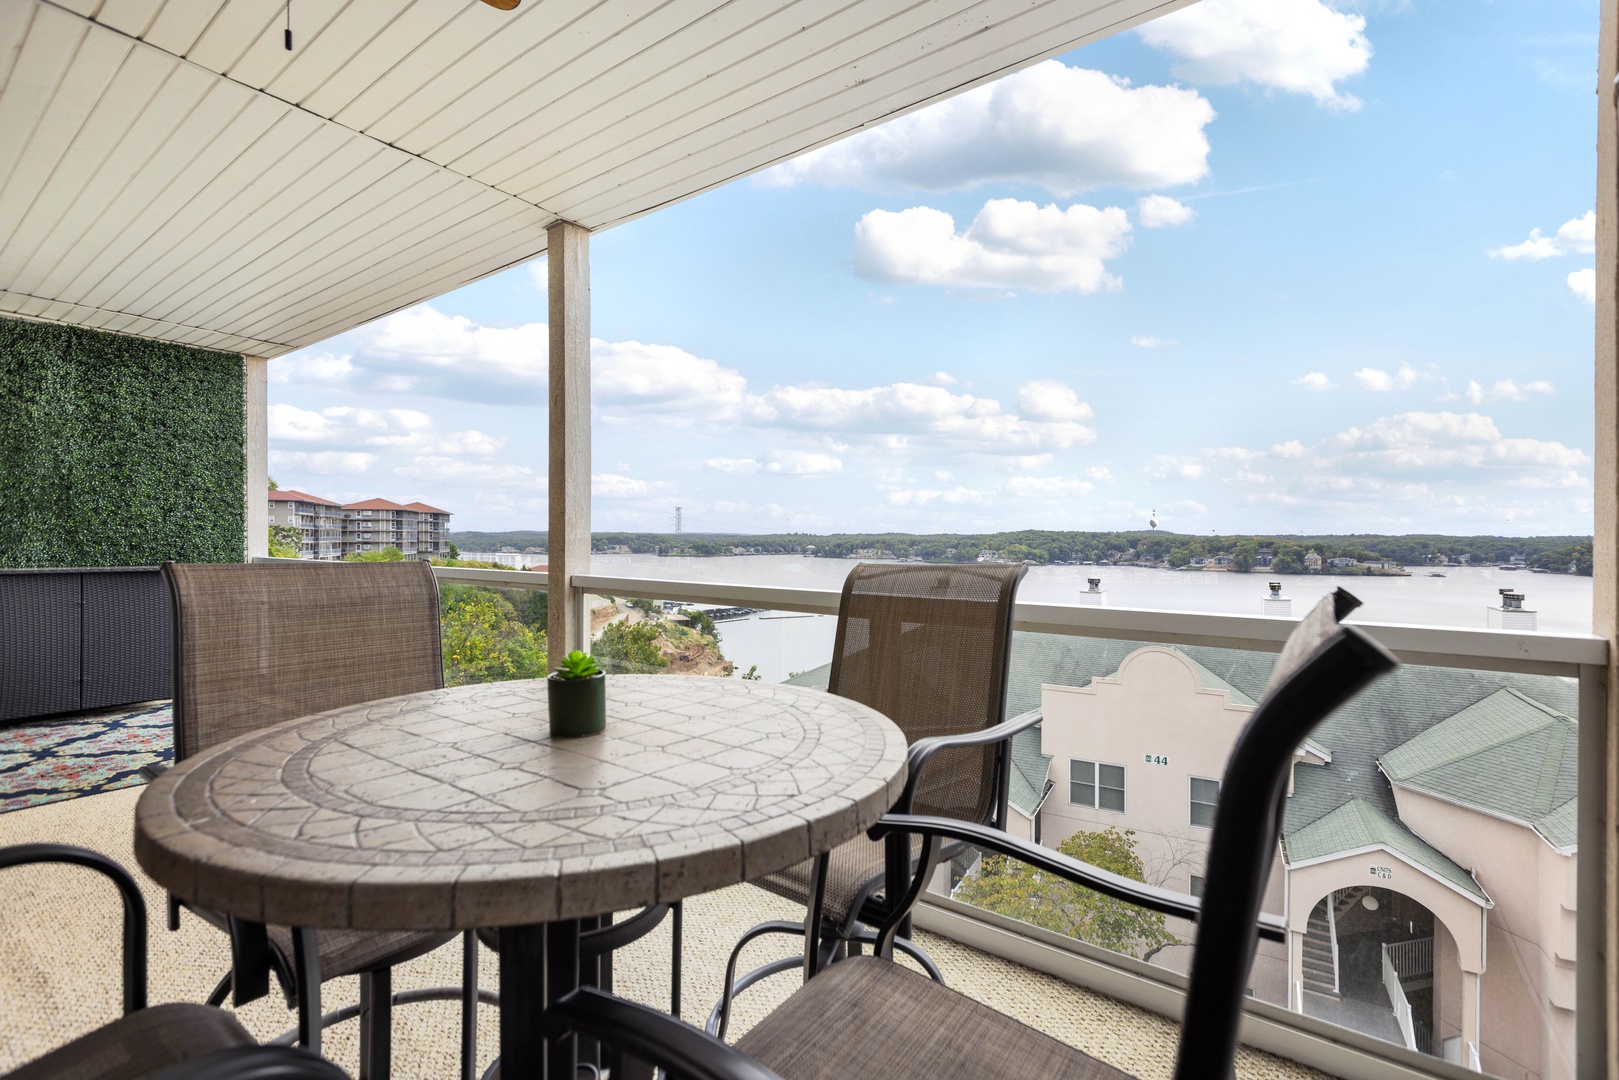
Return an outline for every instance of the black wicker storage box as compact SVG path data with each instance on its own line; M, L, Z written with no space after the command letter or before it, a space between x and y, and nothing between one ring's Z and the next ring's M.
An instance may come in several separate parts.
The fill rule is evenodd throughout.
M171 615L168 595L156 567L0 570L0 723L44 715L96 709L172 696Z

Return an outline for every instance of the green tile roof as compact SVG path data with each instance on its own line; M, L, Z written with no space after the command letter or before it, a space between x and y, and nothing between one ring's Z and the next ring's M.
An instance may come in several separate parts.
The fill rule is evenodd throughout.
M1576 845L1577 725L1570 717L1514 689L1506 687L1478 701L1383 755L1379 761L1386 776L1397 784L1459 804L1526 823L1556 847L1567 848Z
M1009 795L1010 802L1029 814L1033 813L1041 798L1049 773L1051 757L1041 753L1041 725L1037 725L1013 735L1012 744Z
M1512 690L1556 713L1574 717L1577 711L1577 688L1571 678L1405 665L1376 682L1318 726L1304 745L1330 749L1330 765L1296 765L1294 791L1284 808L1284 843L1355 798L1363 801L1396 823L1398 818L1392 787L1379 766L1380 759L1437 725L1502 690ZM1116 673L1125 657L1146 643L1015 631L1007 695L1007 716L1016 716L1041 707L1041 685L1088 686L1093 678ZM1261 697L1276 654L1199 646L1175 646L1198 665L1251 700ZM788 681L800 685L826 687L831 665L825 665ZM1557 783L1573 785L1575 776L1571 758ZM1573 810L1566 813L1567 835L1573 836ZM1554 828L1549 814L1545 827Z
M1288 864L1292 865L1345 852L1379 846L1389 849L1479 900L1488 903L1488 897L1471 875L1438 850L1425 842L1380 807L1360 798L1352 799L1283 839Z

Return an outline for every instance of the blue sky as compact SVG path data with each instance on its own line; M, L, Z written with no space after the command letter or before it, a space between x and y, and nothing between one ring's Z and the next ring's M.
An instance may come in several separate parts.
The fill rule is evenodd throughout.
M1591 225L1594 173L1595 0L1414 1L1331 6L1317 0L1204 0L1191 8L592 238L595 528L668 531L678 504L690 531L983 531L1020 528L1141 528L1154 509L1163 528L1206 533L1335 531L1577 533L1591 531L1592 388ZM344 500L378 496L442 505L461 529L545 528L545 303L542 259L271 363L271 473L281 484Z

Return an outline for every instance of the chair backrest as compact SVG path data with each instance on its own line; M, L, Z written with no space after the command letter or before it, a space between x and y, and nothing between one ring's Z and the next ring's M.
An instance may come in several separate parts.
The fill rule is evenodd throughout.
M1316 725L1375 679L1399 665L1386 649L1357 629L1338 624L1360 601L1338 588L1305 617L1286 642L1258 706L1236 741L1225 771L1206 863L1203 897L1175 1074L1176 1080L1229 1080L1257 933L1256 924L1279 837L1283 793L1296 748Z
M266 726L324 710L443 686L437 588L428 562L289 565L165 564L162 570L173 602L174 696L174 746L176 762L219 743Z
M867 704L895 721L911 743L925 737L978 731L1003 722L1015 591L1027 568L1021 564L898 565L862 563L847 576L843 591L828 691ZM999 757L995 746L944 751L930 764L916 798L916 812L983 822L994 812Z

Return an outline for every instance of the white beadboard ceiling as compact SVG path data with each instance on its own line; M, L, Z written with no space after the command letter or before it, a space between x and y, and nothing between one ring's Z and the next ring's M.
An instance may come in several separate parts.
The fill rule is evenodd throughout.
M0 0L0 311L263 356L278 356L543 253L546 225L563 218L596 230L623 222L873 124L1175 8L1189 0L528 0L508 14L475 0L295 0L295 51L283 49L284 0Z

